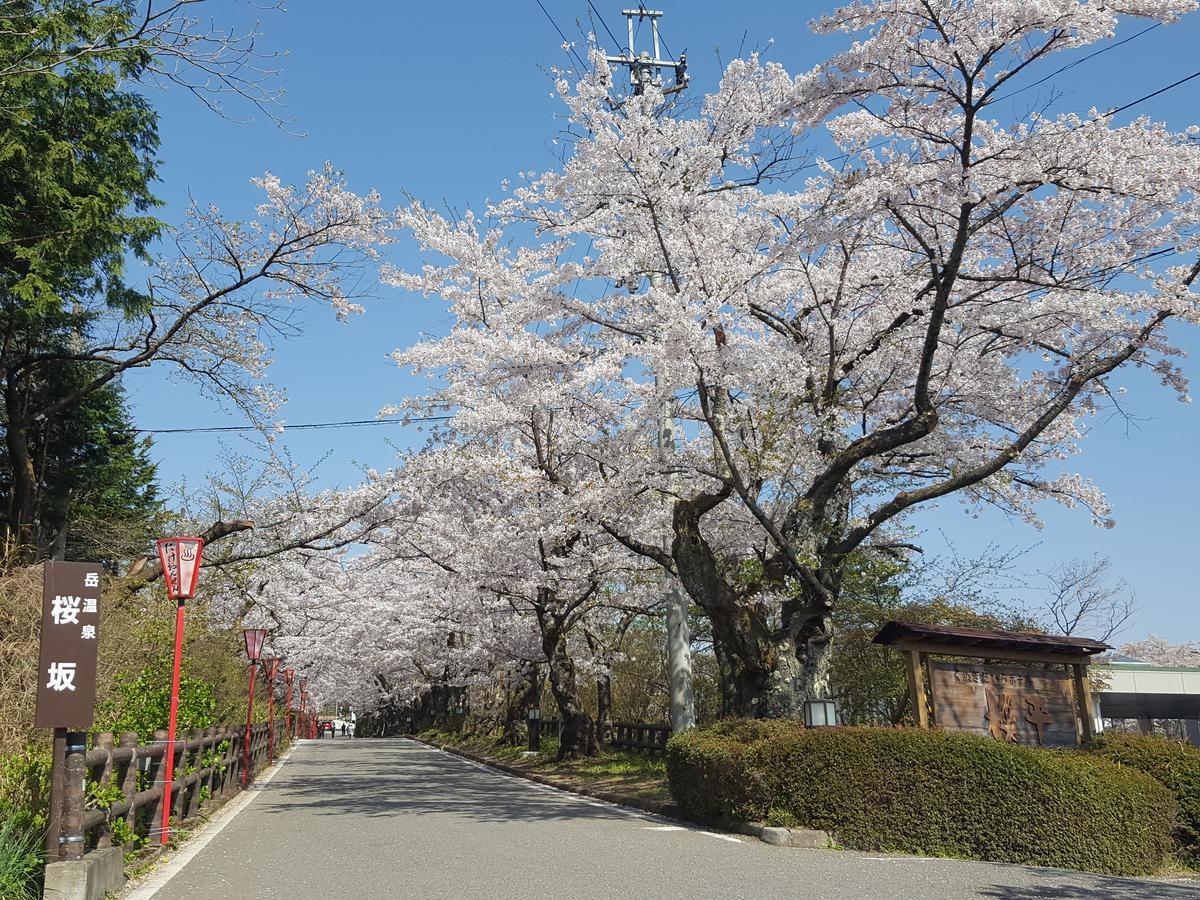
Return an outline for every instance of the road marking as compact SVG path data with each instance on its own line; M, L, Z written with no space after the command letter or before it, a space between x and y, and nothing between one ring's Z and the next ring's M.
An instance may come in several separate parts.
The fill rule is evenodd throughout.
M893 856L891 857L859 857L865 861L911 862L915 861L920 862L935 862L939 859L931 857L920 857L914 856L910 857L904 856Z
M730 835L720 834L708 831L699 831L696 833L729 842L742 843L740 838Z
M149 900L186 866L202 849L226 827L232 819L254 800L265 786L272 780L299 744L305 741L298 741L251 787L235 800L221 808L213 819L204 825L200 833L189 839L174 856L122 898L122 900Z
M663 832L683 831L688 830L684 826L674 825L657 825L655 826L643 826L641 830L647 830Z

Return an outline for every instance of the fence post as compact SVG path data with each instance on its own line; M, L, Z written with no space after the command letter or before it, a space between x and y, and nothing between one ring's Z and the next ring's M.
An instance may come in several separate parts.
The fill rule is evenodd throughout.
M113 761L112 757L114 744L112 732L103 732L93 735L93 748L105 750L107 757L99 777L99 785L103 790L116 782L113 776ZM102 848L111 847L111 815L107 815L105 821L98 826L96 848Z
M183 818L192 819L198 814L201 788L204 782L201 774L203 763L206 730L201 729L189 730L189 742L194 741L198 745L190 751L192 766L196 771L189 777L195 778L191 785L186 805L180 803L184 811Z
M218 775L219 762L217 749L219 742L217 735L219 729L215 726L211 726L205 730L205 743L202 753L201 763L205 762L203 757L208 757L208 773L202 783L208 788L208 799L211 800L215 793L215 782ZM201 800L200 807L207 801Z
M138 761L137 757L138 735L133 732L122 732L119 738L119 747L132 749L131 758L122 771L121 784L122 792L126 800L130 802L130 808L124 816L125 822L131 831L135 828L137 810L133 807L132 802L138 790Z
M86 735L80 732L70 732L67 737L63 809L60 842L60 858L70 860L82 858L84 851L83 819L84 809L84 794Z
M217 730L217 740L214 746L215 758L218 768L214 775L216 780L213 790L214 795L219 791L223 796L226 791L229 780L228 775L229 757L228 746L223 752L220 745L229 739L227 726L220 726Z
M187 766L189 741L193 733L193 729L183 729L176 732L176 756L173 783L173 795L171 801L171 813L178 823L185 819L186 799L188 791L187 782Z
M165 797L165 766L168 732L164 730L154 730L153 739L155 745L163 748L163 754L156 761L152 761L153 783L159 792L158 798L149 805L148 823L148 837L154 839L161 835L162 804L169 802L169 798Z

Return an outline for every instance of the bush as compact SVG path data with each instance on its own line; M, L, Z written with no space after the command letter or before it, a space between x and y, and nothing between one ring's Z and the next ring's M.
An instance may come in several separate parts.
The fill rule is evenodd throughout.
M1122 875L1145 874L1158 870L1171 851L1177 805L1169 791L1148 776L1095 757L1071 751L1051 751L1006 744L970 735L911 729L857 728L807 729L793 722L733 722L676 735L667 746L667 772L672 797L686 815L706 821L741 820L805 826L831 831L844 847L1072 868Z
M1190 745L1154 736L1116 733L1105 733L1097 737L1091 748L1092 752L1104 758L1147 774L1162 784L1173 793L1180 809L1175 837L1185 861L1192 865L1200 864L1200 750Z
M118 674L113 694L97 708L97 718L104 730L137 732L143 742L152 739L154 730L168 728L170 703L173 657L165 656L146 667L134 678ZM181 730L205 728L217 723L216 686L200 678L187 674L181 674L177 726Z

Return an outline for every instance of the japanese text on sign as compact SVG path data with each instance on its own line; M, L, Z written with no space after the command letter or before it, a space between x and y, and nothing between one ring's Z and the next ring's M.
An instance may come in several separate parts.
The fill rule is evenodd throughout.
M36 723L38 727L56 727L86 728L92 725L96 686L97 644L101 593L99 564L52 561L45 563L45 573Z

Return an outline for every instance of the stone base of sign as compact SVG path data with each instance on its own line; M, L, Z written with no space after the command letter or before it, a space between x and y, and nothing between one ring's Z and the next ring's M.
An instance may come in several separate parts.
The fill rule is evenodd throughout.
M124 885L124 855L122 847L111 847L86 853L82 859L53 862L46 866L43 900L102 900L108 892L121 889Z
M829 834L825 831L810 829L763 826L759 835L762 841L771 845L815 849L828 849L833 846L833 842Z

